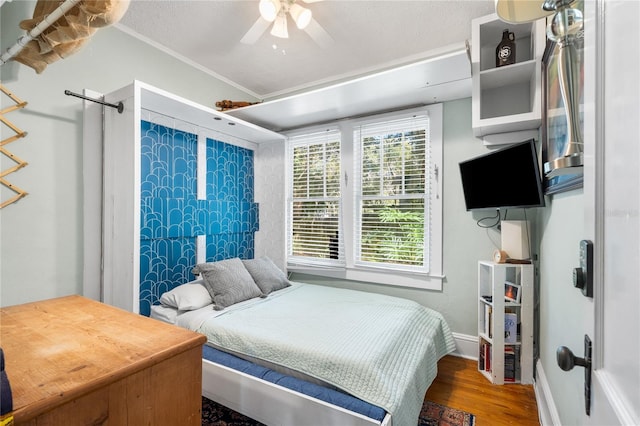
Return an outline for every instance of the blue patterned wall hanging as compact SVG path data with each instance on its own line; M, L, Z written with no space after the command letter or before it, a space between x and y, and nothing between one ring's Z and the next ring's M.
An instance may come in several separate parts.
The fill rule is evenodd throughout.
M206 139L206 200L197 200L197 164L198 140L197 135L145 121L141 121L141 221L140 244L140 313L149 316L151 305L157 303L162 293L193 279L191 271L196 262L196 235L206 235L206 261L213 261L236 257L247 259L254 257L254 234L258 229L258 205L253 202L254 188L253 151L248 149L211 139Z

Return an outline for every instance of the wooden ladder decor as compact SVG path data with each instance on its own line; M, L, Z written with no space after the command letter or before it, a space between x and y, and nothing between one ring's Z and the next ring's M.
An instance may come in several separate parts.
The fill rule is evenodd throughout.
M28 193L22 189L12 184L5 179L5 176L18 170L26 166L28 163L7 150L5 146L16 140L26 136L27 132L23 131L6 119L5 114L25 107L28 103L21 100L8 90L4 85L0 84L0 90L12 100L15 104L0 110L0 121L14 132L14 135L0 141L0 152L8 157L16 163L16 165L5 170L0 171L0 183L12 191L16 193L16 195L0 203L0 209L5 207L25 197Z

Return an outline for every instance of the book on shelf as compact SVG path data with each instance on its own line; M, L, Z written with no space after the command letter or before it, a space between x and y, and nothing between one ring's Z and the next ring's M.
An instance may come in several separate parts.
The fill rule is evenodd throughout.
M491 344L483 340L482 340L480 345L479 362L479 370L489 372L491 372Z
M492 344L486 343L484 348L485 354L485 369L487 372L491 372L491 353L492 353L491 349L491 345Z
M504 343L516 343L517 339L517 314L513 313L504 313Z
M489 305L484 305L484 334L490 338L492 338L492 329L493 307Z

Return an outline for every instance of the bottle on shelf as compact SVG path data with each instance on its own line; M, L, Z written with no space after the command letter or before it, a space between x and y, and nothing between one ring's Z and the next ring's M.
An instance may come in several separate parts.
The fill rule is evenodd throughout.
M499 67L507 65L514 64L516 57L516 53L515 34L507 29L503 31L502 39L496 48L496 67Z

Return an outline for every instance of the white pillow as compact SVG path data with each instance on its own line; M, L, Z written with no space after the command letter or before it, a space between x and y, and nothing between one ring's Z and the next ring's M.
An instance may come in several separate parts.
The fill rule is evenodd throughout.
M167 292L163 293L160 299L160 303L163 305L172 307L182 311L198 309L213 303L211 297L208 291L204 286L204 280L195 280L177 287Z
M175 324L177 316L180 311L175 308L169 306L163 305L152 305L151 308L150 317L158 320L172 324Z

